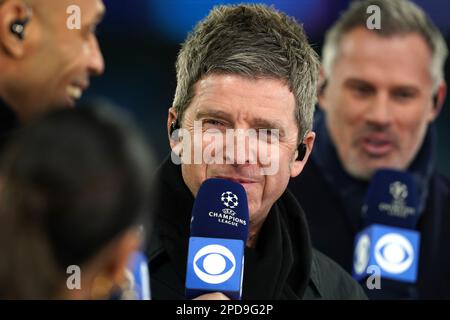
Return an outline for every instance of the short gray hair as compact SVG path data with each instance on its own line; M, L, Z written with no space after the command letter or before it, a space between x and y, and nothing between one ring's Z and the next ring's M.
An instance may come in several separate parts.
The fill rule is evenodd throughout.
M344 12L340 18L326 34L325 41L322 53L322 61L325 74L329 75L338 53L340 42L344 34L355 28L360 27L366 28L366 22L369 16L366 10L371 5L375 5L380 8L381 16L381 29L376 29L372 30L382 36L388 37L401 34L416 33L423 37L432 52L432 61L430 70L435 86L444 79L444 66L448 53L448 49L445 41L441 33L428 16L416 5L408 0L365 0L363 1L354 1L348 10Z
M210 74L236 74L251 78L267 78L280 79L288 85L296 100L296 108L295 115L299 129L299 140L311 129L316 99L316 90L319 68L319 60L316 53L309 44L302 27L292 18L265 5L228 5L214 7L206 18L200 22L188 36L179 53L176 65L177 79L177 86L173 104L181 122L184 113L194 97L194 86L197 81Z

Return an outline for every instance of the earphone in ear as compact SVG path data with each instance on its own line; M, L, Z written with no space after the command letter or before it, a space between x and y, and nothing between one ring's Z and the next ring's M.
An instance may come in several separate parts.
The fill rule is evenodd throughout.
M25 27L28 23L29 21L29 17L26 18L22 20L17 20L11 24L10 31L15 35L21 40L23 40L25 36Z
M180 126L177 118L175 121L173 121L170 127L170 131L169 131L171 138L172 136L175 131L176 130L180 129Z
M433 96L432 100L433 102L433 107L436 108L437 108L438 104L438 95L436 92Z
M319 87L318 94L319 96L323 95L324 92L327 85L327 81L329 80L325 79Z
M296 160L299 161L303 161L306 154L307 148L306 149L306 145L305 143L301 143L298 147L298 155Z

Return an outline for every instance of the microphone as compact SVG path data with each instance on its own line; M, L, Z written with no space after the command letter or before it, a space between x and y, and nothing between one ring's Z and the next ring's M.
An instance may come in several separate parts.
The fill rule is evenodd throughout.
M373 177L368 189L362 210L362 214L365 224L365 229L358 233L355 239L353 271L353 277L359 281L367 276L367 266L377 266L381 273L380 277L402 282L415 283L417 279L420 239L420 233L415 231L420 214L419 211L418 190L412 176L405 172L388 169L384 169L376 172Z
M191 229L188 252L186 279L186 299L192 299L206 293L221 292L231 299L240 300L242 296L242 285L244 265L244 252L248 234L249 215L247 197L245 190L241 184L228 180L215 178L204 181L197 194L192 210Z
M128 262L127 267L125 271L128 283L128 287L121 295L121 300L151 300L150 285L150 279L149 275L148 262L146 256L140 251L135 251L131 256Z

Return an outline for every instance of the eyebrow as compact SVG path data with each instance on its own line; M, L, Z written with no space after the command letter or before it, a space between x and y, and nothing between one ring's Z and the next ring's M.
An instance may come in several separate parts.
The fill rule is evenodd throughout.
M282 124L278 121L274 120L270 120L262 118L255 118L250 121L252 127L259 129L275 129L279 130L279 136L281 137L285 136L285 131ZM196 115L195 120L199 120L203 118L211 117L216 118L223 119L229 122L232 122L232 117L229 113L219 110L200 110Z
M106 10L104 6L103 6L101 11L98 12L95 20L97 23L101 22L103 20L106 13Z
M97 11L95 14L95 15L92 20L87 20L83 22L83 28L87 28L93 25L99 25L102 21L103 20L106 13L106 9L104 5L100 5L102 6L99 6Z
M372 88L376 87L369 82L365 80L356 78L350 78L344 81L345 86L346 85L364 85Z
M253 127L260 129L276 129L279 131L279 135L280 137L284 137L285 136L285 132L281 123L275 120L269 120L261 118L256 118L252 120L252 123Z
M377 87L365 80L355 78L351 78L344 81L345 86L346 85L363 85L371 89L373 89ZM418 92L419 90L416 86L409 84L398 84L390 87L390 91L401 90L408 90L414 92Z
M199 119L207 117L211 117L220 118L231 122L232 117L231 116L231 115L223 111L219 110L199 110L196 115L195 120L199 120Z
M106 8L104 4L102 3L99 7L99 9L95 17L94 23L99 23L103 20L106 13Z

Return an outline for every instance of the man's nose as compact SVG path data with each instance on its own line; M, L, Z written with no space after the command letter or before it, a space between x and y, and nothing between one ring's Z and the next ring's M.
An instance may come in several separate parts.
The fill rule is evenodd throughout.
M239 165L240 164L257 164L258 137L257 136L256 130L252 129L237 129L235 136L234 143L235 153L237 157L235 164Z
M388 93L378 93L374 98L369 104L365 111L365 119L367 123L377 127L381 127L382 128L387 127L391 124L392 120L393 112Z
M99 47L98 41L96 37L93 37L90 42L89 55L88 59L89 59L88 67L89 69L90 74L98 76L102 74L103 74L105 66L104 65L104 59L101 51Z

